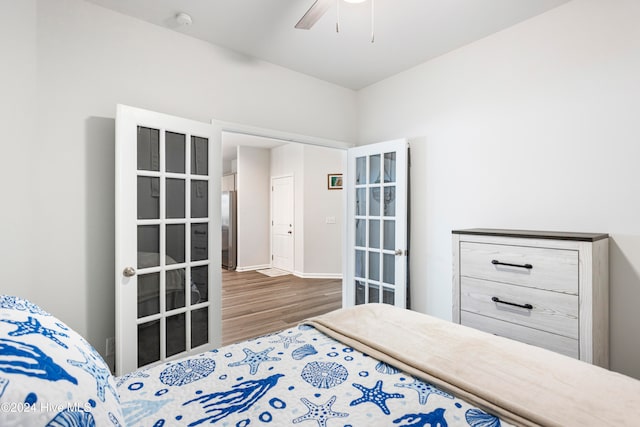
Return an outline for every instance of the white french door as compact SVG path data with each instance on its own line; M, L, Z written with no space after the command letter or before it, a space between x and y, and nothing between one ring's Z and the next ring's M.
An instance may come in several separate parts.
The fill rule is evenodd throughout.
M272 222L272 267L291 272L294 270L294 191L294 176L272 177L272 195L271 200Z
M347 272L343 294L345 306L377 302L389 304L405 308L406 304L407 288L407 217L408 145L405 139L355 147L348 150L347 161L347 253L346 266Z
M220 130L212 125L118 104L116 123L116 374L121 375L144 366L152 365L219 346L221 341L221 264L220 217L221 159Z

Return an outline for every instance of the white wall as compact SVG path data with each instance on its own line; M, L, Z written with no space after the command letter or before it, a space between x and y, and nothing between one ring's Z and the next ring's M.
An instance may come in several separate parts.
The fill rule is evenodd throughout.
M270 264L270 188L271 184L270 177L270 149L242 146L238 146L237 169L237 271L253 270L259 268L267 268Z
M304 146L304 233L305 237L304 248L304 274L319 277L323 276L334 277L342 274L342 250L343 212L344 208L343 195L343 190L327 190L327 174L334 173L342 173L342 161L346 151L313 146ZM330 224L326 222L327 217L335 218L335 223Z
M3 59L3 64L0 68L0 122L2 127L0 142L0 182L2 205L0 212L0 269L2 273L2 283L0 292L8 294L18 294L27 298L33 298L37 295L32 276L34 259L39 253L38 245L37 222L42 218L30 208L37 196L38 188L34 179L37 151L34 145L36 118L36 64L37 60L36 27L36 1L6 2L3 6L3 16L12 17L0 26L0 49Z
M11 200L10 209L3 209L1 224L3 291L28 296L75 328L103 354L105 338L114 335L114 128L115 104L122 103L208 122L212 118L331 139L348 141L355 139L355 92L258 60L241 61L231 52L179 34L102 8L81 0L22 0L4 3L3 16L12 16L3 23L0 45L3 58L10 58L11 67L0 67L2 90L0 101L5 137L1 147L3 178L3 195ZM70 300L75 308L69 311Z
M451 229L471 227L488 227L605 232L610 234L610 344L612 369L640 378L640 336L637 332L640 316L637 305L640 300L640 121L640 3L636 0L577 0L358 92L360 143L403 137L423 136L412 143L412 214L413 222L411 266L414 308L447 319L451 318Z
M303 277L340 277L342 273L342 238L343 216L343 191L327 190L327 174L342 172L342 157L346 154L345 150L300 144L288 144L272 149L271 162L271 177L294 175L294 217L295 241L294 274ZM327 224L325 219L330 216L335 218L335 224Z

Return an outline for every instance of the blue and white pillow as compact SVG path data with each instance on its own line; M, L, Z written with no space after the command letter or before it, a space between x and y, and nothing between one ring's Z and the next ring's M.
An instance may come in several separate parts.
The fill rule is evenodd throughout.
M87 341L58 319L27 300L12 296L0 295L0 426L40 426L45 427L70 426L123 426L123 417L113 377L103 359Z

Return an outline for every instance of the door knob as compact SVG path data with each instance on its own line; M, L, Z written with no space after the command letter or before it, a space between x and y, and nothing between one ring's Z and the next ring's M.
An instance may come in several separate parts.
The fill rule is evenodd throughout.
M131 277L135 275L136 273L136 272L135 268L131 267L127 267L125 268L124 269L122 273L124 277Z
M403 250L399 249L395 250L395 255L397 256L401 256L403 254Z
M289 229L288 234L292 234L292 231L290 230Z

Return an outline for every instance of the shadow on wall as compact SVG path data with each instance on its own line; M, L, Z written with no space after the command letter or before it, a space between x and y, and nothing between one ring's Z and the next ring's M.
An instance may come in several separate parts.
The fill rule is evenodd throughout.
M86 276L83 280L86 284L87 330L87 339L98 350L113 369L113 356L105 357L105 339L115 335L115 184L115 120L111 118L91 117L86 119L85 152L86 159L85 184L86 217L85 219Z
M610 369L640 379L640 338L635 328L640 324L640 311L637 306L640 301L640 275L638 270L640 259L640 236L616 235L610 237L609 257L610 267L610 301L609 305L610 313ZM633 371L620 371L620 366L633 367Z

